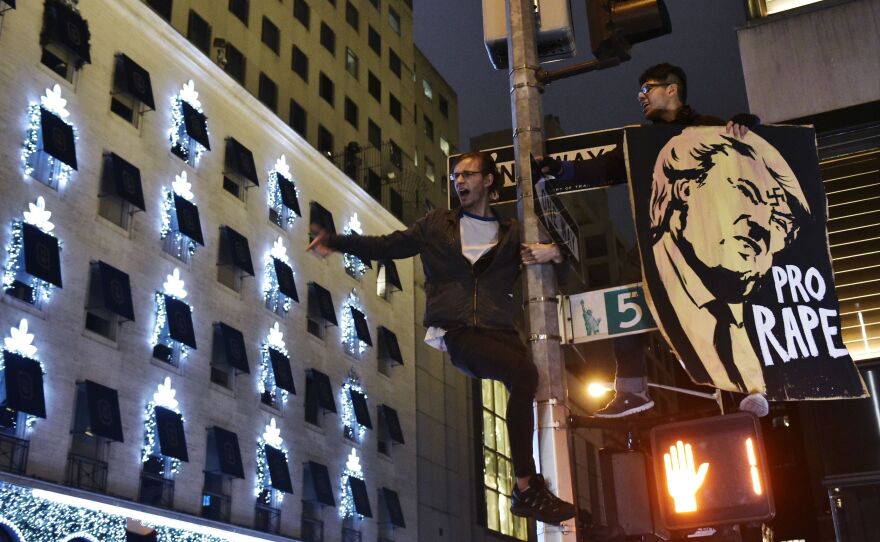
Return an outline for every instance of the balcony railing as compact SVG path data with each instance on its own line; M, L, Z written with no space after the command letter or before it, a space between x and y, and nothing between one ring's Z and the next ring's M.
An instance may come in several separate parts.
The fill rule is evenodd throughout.
M141 483L138 498L138 502L158 507L169 509L173 507L174 491L174 480L165 478L159 475L143 472L141 475Z
M231 496L208 491L203 491L202 496L202 517L214 520L225 522L229 522L231 500Z
M22 474L26 471L29 445L28 441L9 435L0 434L0 470L10 472L17 474Z
M108 466L107 462L69 452L68 457L66 484L70 486L90 491L103 493L106 492Z
M257 503L255 507L255 528L258 530L269 533L278 534L280 527L280 509L267 505L268 504Z
M323 535L324 525L323 521L315 519L302 518L301 523L301 537L304 542L323 542L324 538Z
M341 542L361 542L362 539L360 531L346 527L342 527L342 535Z

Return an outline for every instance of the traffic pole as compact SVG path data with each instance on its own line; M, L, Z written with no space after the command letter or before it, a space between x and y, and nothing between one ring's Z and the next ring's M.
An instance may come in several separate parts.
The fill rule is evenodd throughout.
M538 368L540 379L536 397L536 419L537 425L534 454L539 471L543 474L551 489L562 499L573 503L572 454L569 444L566 377L564 362L561 349L557 310L557 282L552 264L525 266L523 282L524 301L528 317L529 331L528 339L533 359ZM548 236L540 227L533 203L533 188L530 156L544 155L543 113L536 41L535 0L507 0L508 52L514 151L518 201L518 213L525 243L548 242ZM538 541L543 542L575 542L577 538L575 518L557 526L538 523Z

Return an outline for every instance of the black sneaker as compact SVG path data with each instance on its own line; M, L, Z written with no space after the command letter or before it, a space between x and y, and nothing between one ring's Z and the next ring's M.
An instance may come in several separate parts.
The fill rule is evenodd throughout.
M616 392L614 399L602 409L594 413L594 417L607 418L618 418L623 417L653 408L654 402L646 395L636 393L624 392Z
M551 524L558 524L575 516L576 510L573 504L566 502L553 495L547 487L542 475L536 474L531 477L528 488L521 492L515 483L514 486L510 511L514 515L522 517L532 517L538 521Z

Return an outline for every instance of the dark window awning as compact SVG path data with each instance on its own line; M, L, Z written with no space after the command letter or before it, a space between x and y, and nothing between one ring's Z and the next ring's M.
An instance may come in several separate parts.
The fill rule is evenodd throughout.
M244 478L244 472L238 439L236 433L214 426L207 429L207 441L206 472L224 474L236 478Z
M365 315L359 310L354 307L349 307L351 315L353 319L357 336L359 340L371 346L373 346Z
M220 227L220 238L221 244L219 256L221 265L228 265L238 269L244 274L252 276L255 275L247 238L230 227L225 225Z
M205 115L194 108L188 102L182 101L182 113L184 120L184 126L187 134L190 138L199 143L208 150L210 150L210 145L207 124L207 119Z
M225 171L228 173L234 173L247 180L255 186L260 185L252 152L233 137L226 138L225 161Z
M154 411L156 417L157 429L160 451L163 456L171 457L184 461L188 461L188 457L182 415L164 407L155 407Z
M268 349L276 386L293 394L296 394L289 358L281 352L271 347Z
M75 56L75 62L77 69L84 63L90 63L90 35L88 24L77 11L60 0L47 0L45 7L42 32L40 38L41 45L56 44Z
M302 214L296 191L295 185L293 181L281 175L277 175L281 197L283 205L292 211L297 216L302 216Z
M222 322L218 322L214 324L214 349L212 355L212 363L216 365L224 364L234 368L239 372L250 373L249 366L244 338L241 331Z
M76 170L77 166L76 149L73 127L64 122L61 118L41 106L40 115L41 124L39 148L54 158Z
M145 211L145 206L141 177L139 169L114 153L106 154L104 176L111 176L102 183L105 190L111 191L110 195L114 195ZM108 194L100 194L103 196Z
M405 444L404 439L397 412L392 407L382 404L384 405L380 405L380 414L384 425L384 429L388 431L388 436L395 442L399 444Z
M307 382L310 386L312 391L311 399L319 406L326 411L337 413L337 410L330 380L328 376L322 372L315 369L307 369Z
M192 319L191 308L184 302L168 295L164 295L164 299L166 312L166 321L171 339L196 349L196 344Z
M336 230L332 214L325 208L317 202L312 201L310 204L310 224L316 224L332 234L336 234Z
M287 493L292 494L293 490L287 459L283 451L266 444L264 448L269 469L270 484L273 489Z
M304 463L303 470L305 483L303 500L313 502L317 502L323 505L336 507L329 474L328 469L325 465L311 461Z
M15 0L0 0L0 5L4 4L8 6L8 9L14 9L16 8L16 4ZM1 9L0 8L0 13L7 10Z
M102 261L90 263L94 273L97 273L99 284L90 292L88 310L103 309L117 315L123 319L131 321L135 319L134 315L132 298L130 286L129 275Z
M360 515L366 517L372 517L372 513L366 485L364 481L349 475L348 480L349 487L351 491L355 507L355 511Z
M120 53L116 55L116 65L114 77L116 87L123 90L149 108L155 110L155 104L153 96L150 75L147 71L125 54Z
M315 282L308 283L308 308L309 316L322 319L328 324L337 325L338 323L330 292Z
M27 274L52 284L60 288L62 284L60 257L60 249L58 239L42 231L32 224L24 223L22 232L24 257L24 269Z
M103 437L113 441L124 442L117 390L94 382L87 380L77 384L76 407L73 432Z
M200 245L204 246L204 240L201 227L198 207L191 202L175 194L174 197L175 213L173 217L176 223L171 225L174 229Z
M405 528L406 526L402 510L397 492L384 487L381 490L381 494L388 516L389 521L396 527Z
M364 427L372 429L372 423L365 395L364 394L353 389L349 389L349 393L354 411L356 420L358 424Z
M401 365L404 363L396 334L384 326L378 326L379 348L379 356L384 359L392 360Z
M296 287L293 271L289 265L278 259L273 257L273 266L280 293L298 303L299 302L298 293Z
M380 281L384 280L387 289L395 288L399 291L402 291L402 286L396 265L393 260L383 260L379 262L379 279Z
M38 361L7 351L2 351L4 369L0 375L2 382L0 389L0 406L46 419L46 413L43 386L43 374L42 369Z

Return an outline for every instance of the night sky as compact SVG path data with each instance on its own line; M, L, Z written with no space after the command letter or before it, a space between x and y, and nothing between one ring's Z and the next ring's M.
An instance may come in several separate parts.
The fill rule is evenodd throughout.
M558 115L565 133L572 134L643 122L637 102L638 77L647 66L666 61L682 66L688 74L689 103L700 112L725 118L748 109L735 30L746 22L745 2L738 0L667 0L673 27L672 34L634 46L631 61L617 67L578 76L550 84L544 94L544 113ZM510 128L511 121L507 71L495 71L489 62L483 42L481 2L477 0L414 0L414 30L416 43L458 93L461 150L468 150L470 137L485 132ZM578 52L571 63L591 59L584 0L571 0ZM543 65L546 70L565 64L558 62Z

